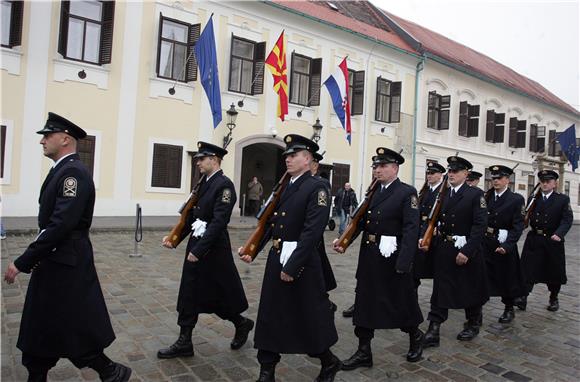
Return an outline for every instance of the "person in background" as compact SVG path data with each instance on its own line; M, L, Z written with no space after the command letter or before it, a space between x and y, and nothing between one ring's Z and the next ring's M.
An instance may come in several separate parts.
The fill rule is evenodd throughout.
M249 208L248 214L253 216L257 214L263 194L263 187L255 175L248 184L247 188L248 206L248 210Z
M351 184L347 182L344 187L338 190L335 200L335 204L337 212L339 216L340 221L338 235L342 235L346 227L347 218L351 212L357 205L357 199L355 191L352 189Z
M466 179L466 184L471 187L478 187L479 181L480 183L480 178L482 177L482 173L480 173L476 171L470 171Z

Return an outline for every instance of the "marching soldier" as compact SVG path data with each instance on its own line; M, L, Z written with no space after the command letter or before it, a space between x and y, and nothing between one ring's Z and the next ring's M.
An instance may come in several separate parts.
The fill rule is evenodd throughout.
M472 171L474 170L470 171L469 172L466 181L467 185L471 187L478 187L478 185L482 176L482 174L476 171Z
M548 311L556 312L559 308L558 294L562 285L567 283L564 239L573 222L573 215L569 197L556 191L558 174L551 170L543 170L538 173L541 191L537 197L536 204L529 218L531 229L527 235L522 253L522 265L526 287L526 292L530 293L535 283L546 283L550 292ZM525 310L527 302L527 294L517 303L520 309Z
M514 308L514 299L522 294L522 281L519 254L517 244L524 227L523 221L525 213L524 198L520 195L511 191L508 187L513 170L502 165L488 167L492 177L493 187L485 194L488 208L488 222L483 243L490 296L501 296L505 308L503 314L498 318L500 323L511 323L515 317Z
M356 275L357 281L353 321L355 334L359 340L359 347L352 356L343 362L342 370L351 370L361 367L373 367L371 344L375 329L392 329L397 328L409 334L410 344L406 358L410 363L421 360L423 332L417 326L423 321L413 275L411 271L419 233L419 211L417 194L415 188L400 181L398 177L399 166L404 163L404 159L399 153L379 146L373 159L373 174L380 184L372 196L366 216L359 228L363 232ZM339 252L344 252L337 238L332 245Z
M240 315L249 307L240 278L232 256L231 245L227 228L236 199L235 189L230 179L224 175L221 169L221 161L228 151L210 143L198 142L197 165L203 176L198 194L198 204L191 210L183 237L190 235L186 248L177 303L178 323L180 334L176 342L167 348L158 351L157 356L163 359L195 355L192 340L192 332L197 322L199 313L215 313L221 318L232 322L235 327L235 335L230 345L233 350L241 348L245 343L249 333L254 327L254 321ZM173 248L166 235L161 243L168 248Z
M322 236L318 246L318 250L320 254L321 258L324 277L327 295L329 291L336 289L337 285L333 271L327 255L324 240L324 236ZM312 163L311 161L310 169L313 176L325 183L329 195L331 195L331 185L328 179L324 178L319 175L319 169L320 163L323 159L322 155L318 153L314 153ZM337 308L336 304L329 300L331 309L335 312Z
M40 232L24 253L8 266L5 276L7 283L12 284L19 272L31 273L22 315L17 346L22 352L22 363L29 372L28 381L41 382L46 381L48 372L62 358L67 358L78 368L89 367L97 371L101 380L109 382L128 381L132 370L121 364L111 361L102 351L114 341L115 337L95 267L92 247L89 237L89 230L92 221L95 198L95 190L92 178L76 151L78 140L86 137L86 132L75 124L54 113L49 113L45 127L36 133L43 135L40 142L43 147L44 155L55 161L40 190L38 220Z
M448 309L464 309L467 321L456 339L468 342L478 335L482 320L482 306L488 299L487 283L485 271L485 263L482 251L482 242L487 223L487 205L482 191L475 187L470 187L465 184L468 171L473 166L466 159L456 156L447 158L448 164L449 193L444 199L439 218L438 232L433 242L433 247L430 252L433 256L434 281L431 299L431 310L428 316L430 324L424 340L424 347L439 346L439 335L440 325L448 319Z
M434 162L428 162L426 170L426 175L427 181L419 196L420 226L420 236L424 233L427 228L429 215L435 202L437 195L442 184L443 175L446 171L442 165ZM415 257L414 268L414 273L418 287L420 284L420 279L429 279L433 278L433 256L426 252L418 250Z
M275 368L280 359L280 354L305 354L321 359L321 370L316 381L332 382L341 365L340 360L330 351L330 347L336 343L338 338L327 294L321 258L317 248L328 220L330 209L329 193L326 184L310 174L310 163L319 146L309 139L298 135L288 135L284 138L287 146L284 155L288 173L292 177L283 192L270 223L270 228L261 242L260 248L272 237L272 245L268 254L260 300L254 342L260 367L259 382L275 381ZM241 258L248 263L253 259L247 254Z

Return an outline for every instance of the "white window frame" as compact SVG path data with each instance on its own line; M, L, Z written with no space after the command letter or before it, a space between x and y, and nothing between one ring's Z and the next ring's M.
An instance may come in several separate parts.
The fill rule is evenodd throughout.
M145 183L146 192L151 193L185 194L187 191L186 186L188 177L186 173L187 167L187 155L188 147L186 141L166 139L164 138L150 138L148 143L147 166L147 171ZM154 187L151 185L152 171L154 147L155 144L164 144L178 146L183 147L182 154L181 183L179 189L163 187Z

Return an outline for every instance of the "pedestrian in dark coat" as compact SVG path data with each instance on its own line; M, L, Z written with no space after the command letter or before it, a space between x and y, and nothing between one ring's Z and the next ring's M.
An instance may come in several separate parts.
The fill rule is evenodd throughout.
M463 330L458 334L457 339L463 341L471 340L478 334L482 321L482 305L489 299L485 269L485 261L482 250L482 242L487 223L487 206L482 190L465 184L467 172L473 166L466 159L455 156L447 158L448 164L449 192L443 201L436 235L432 243L434 274L433 292L431 298L431 310L428 316L430 322L429 329L425 335L424 346L439 346L439 326L448 318L448 309L464 309L467 320Z
M110 360L103 352L115 338L95 267L92 247L89 237L89 230L92 221L95 198L95 190L92 178L76 151L78 140L86 136L86 132L73 123L54 113L49 113L45 127L36 133L44 135L41 141L45 155L56 162L44 182L40 192L38 221L40 232L22 255L9 265L4 278L10 285L19 272L31 273L22 315L17 346L22 352L22 363L29 371L29 381L46 381L48 371L62 358L68 358L77 368L90 367L97 371L102 381L127 381L132 373L130 368Z
M499 323L510 323L515 318L514 307L514 299L522 294L523 288L522 274L520 264L520 259L517 244L524 227L523 221L525 213L524 198L520 195L511 191L508 187L513 170L503 165L497 165L489 167L494 186L486 194L486 200L488 208L488 223L484 239L484 251L490 296L500 296L505 306L504 312L499 319Z
M419 211L417 193L414 187L401 182L398 178L399 165L404 164L404 158L398 153L387 148L379 147L373 159L373 174L380 184L371 199L366 214L359 227L359 232L363 233L356 274L357 282L353 323L355 327L355 334L359 339L358 349L349 359L343 362L343 370L351 370L361 367L371 367L373 363L372 358L371 343L375 329L398 329L409 334L410 344L406 359L410 362L415 362L421 359L423 334L417 326L424 320L420 308L412 270L419 232ZM333 244L337 251L344 252L337 239Z
M539 174L541 192L529 219L531 228L526 238L522 253L522 265L526 287L526 292L530 293L534 284L546 283L550 292L548 310L556 312L559 308L558 294L562 285L567 284L564 237L573 225L573 214L569 197L556 191L558 175L554 170L541 170ZM521 308L526 306L526 297L517 305Z
M316 380L331 382L342 365L329 349L338 339L333 315L328 298L320 254L317 249L330 213L330 195L324 182L310 174L312 156L318 149L318 145L309 139L298 135L287 135L284 139L288 147L284 153L287 170L292 177L282 194L270 223L270 228L262 241L262 248L271 237L273 245L269 249L260 299L254 343L258 351L258 360L261 366L259 381L275 381L275 365L280 361L280 354L305 354L321 359L321 370ZM242 256L243 261L252 261L250 256Z
M191 341L192 333L200 313L214 313L223 319L232 322L236 329L235 336L230 345L232 349L239 349L245 342L254 325L252 320L240 315L249 307L238 272L234 262L227 228L236 200L236 194L232 181L223 174L220 167L222 158L227 154L226 150L207 142L199 142L196 157L199 158L197 164L203 176L198 194L198 202L190 212L183 236L189 236L183 266L177 306L180 335L176 342L169 347L158 351L158 358L170 358L194 355L193 345ZM164 247L172 247L166 236L163 240Z

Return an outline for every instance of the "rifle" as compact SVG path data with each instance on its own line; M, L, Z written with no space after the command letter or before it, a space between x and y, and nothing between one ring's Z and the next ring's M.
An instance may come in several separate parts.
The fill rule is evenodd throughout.
M239 252L240 256L250 255L253 259L256 257L258 248L266 232L266 226L268 221L272 216L279 201L283 191L286 187L290 179L290 175L287 171L274 187L271 194L259 212L256 217L258 219L257 226L245 243Z
M201 177L194 187L188 198L178 211L180 213L180 217L178 222L172 229L168 236L168 240L171 244L174 249L180 244L183 239L182 234L184 228L187 221L187 218L192 208L196 206L198 201L198 194L204 177Z
M441 186L437 195L434 203L428 216L428 225L421 242L422 247L426 247L428 249L430 246L434 232L435 227L439 217L444 198L447 192L448 188L448 175L446 174L443 179Z
M530 218L533 211L535 207L537 200L540 196L541 192L541 189L537 187L542 183L538 182L532 191L529 196L527 205L525 211L524 224L524 228L527 228L529 225Z
M380 184L375 177L371 183L365 193L365 197L351 214L351 220L343 233L339 238L338 245L346 250L353 240L359 223L363 218L367 211L372 197L374 193Z

